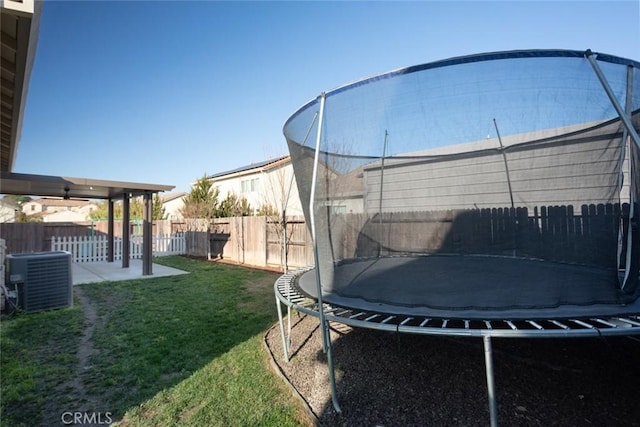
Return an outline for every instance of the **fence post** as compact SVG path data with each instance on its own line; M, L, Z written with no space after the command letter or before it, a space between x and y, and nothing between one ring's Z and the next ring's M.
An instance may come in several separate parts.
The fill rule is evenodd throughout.
M267 266L268 252L268 229L267 217L266 215L261 218L261 220L263 231L264 244L263 257L263 262L265 267Z

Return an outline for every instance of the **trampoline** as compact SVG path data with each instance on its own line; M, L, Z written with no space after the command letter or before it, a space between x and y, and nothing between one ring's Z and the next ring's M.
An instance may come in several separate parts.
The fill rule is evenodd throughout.
M640 62L589 51L538 50L490 53L456 58L396 70L336 88L305 104L288 119L284 127L296 179L313 242L315 264L284 274L274 285L285 358L288 358L290 327L286 332L281 305L319 318L329 369L334 408L339 412L328 322L405 333L482 337L484 343L489 412L492 425L498 425L491 343L491 337L533 337L556 338L640 334L640 137Z

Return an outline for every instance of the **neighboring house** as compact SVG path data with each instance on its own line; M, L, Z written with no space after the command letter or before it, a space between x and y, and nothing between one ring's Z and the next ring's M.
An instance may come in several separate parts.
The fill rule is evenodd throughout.
M245 198L256 213L260 208L268 205L281 213L286 206L286 212L288 216L303 215L300 199L296 182L293 178L293 169L290 156L284 156L208 176L207 178L219 192L219 200L223 200L230 193Z
M62 210L47 214L42 214L42 221L47 223L54 222L83 222L89 220L88 214L85 214L78 211L68 210Z
M456 209L489 209L507 207L513 204L530 209L556 205L559 201L579 212L583 206L601 204L606 197L613 201L616 197L607 190L619 177L612 173L612 167L620 156L620 147L613 146L611 136L618 131L619 123L602 121L542 130L514 135L440 147L413 153L403 153L399 158L387 157L384 164L377 160L363 166L363 196L365 213L388 212L433 211ZM623 183L619 195L621 202L629 203L629 157L627 149L622 165ZM513 149L502 152L501 145Z
M71 222L84 221L88 220L90 213L98 207L96 203L92 201L84 199L79 200L75 199L51 198L40 198L22 204L22 212L28 216L37 215L41 216L44 222L58 222L56 221ZM60 213L54 216L51 215Z
M174 192L172 193L160 194L160 198L164 209L164 215L166 219L173 220L182 220L183 218L181 211L184 205L184 197L189 193L183 192Z
M15 222L17 212L19 212L19 207L10 202L6 200L0 200L0 223L11 223Z

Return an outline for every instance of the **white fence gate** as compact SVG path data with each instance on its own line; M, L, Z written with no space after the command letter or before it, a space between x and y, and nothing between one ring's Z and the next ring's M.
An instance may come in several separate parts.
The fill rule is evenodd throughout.
M71 253L72 261L77 263L86 262L108 261L108 245L107 236L72 236L70 237L52 237L51 251L67 251ZM152 236L152 250L153 256L178 255L186 253L186 247L184 233L178 233L174 235L162 235ZM143 253L143 239L141 235L135 235L130 237L130 259L142 259ZM114 260L121 260L123 243L122 238L118 237L114 237Z

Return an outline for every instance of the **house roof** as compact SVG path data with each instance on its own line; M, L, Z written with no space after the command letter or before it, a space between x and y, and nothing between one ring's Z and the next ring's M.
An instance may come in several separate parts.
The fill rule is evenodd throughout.
M291 156L283 156L276 158L267 160L259 163L255 163L234 169L223 172L218 173L205 177L208 179L215 179L232 175L239 174L243 172L255 171L268 169L273 166L282 162L289 159Z
M172 192L174 193L169 193L160 195L160 198L163 203L166 203L175 200L184 196L188 194L187 192Z
M30 0L16 1L0 1L1 55L1 73L2 113L0 117L0 171L4 172L11 171L15 160L22 126L23 114L26 105L29 79L35 55L39 30L42 2Z
M0 207L2 207L10 209L14 209L14 210L19 208L19 205L11 201L4 199L0 199Z

